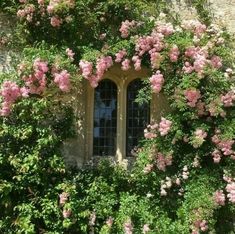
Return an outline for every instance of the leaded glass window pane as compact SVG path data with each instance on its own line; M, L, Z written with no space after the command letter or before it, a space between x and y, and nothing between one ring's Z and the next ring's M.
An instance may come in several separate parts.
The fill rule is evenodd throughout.
M116 153L116 142L117 120L117 88L114 82L110 80L106 79L101 81L98 86L95 90L94 103L94 117L93 140L93 155L106 156L114 156Z
M140 79L136 79L133 81L129 83L127 90L127 112L126 127L127 125L126 132L126 152L127 156L131 156L132 154L132 150L137 146L140 139L143 138L144 134L144 129L149 122L150 116L150 107L149 103L146 103L140 104L134 101L137 98L138 92L144 85L141 81Z

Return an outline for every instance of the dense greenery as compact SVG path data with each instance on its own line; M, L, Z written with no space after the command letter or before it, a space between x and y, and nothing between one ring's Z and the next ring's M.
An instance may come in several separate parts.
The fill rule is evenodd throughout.
M207 26L195 20L181 24L177 15L171 14L167 1L74 1L70 0L50 1L2 1L0 6L8 12L18 15L17 27L8 44L12 48L22 48L22 52L14 63L11 71L0 76L1 87L0 166L0 233L103 233L156 233L173 234L219 233L234 234L235 198L235 178L234 141L235 137L234 102L234 58L231 52L233 39L225 29L209 25L210 17L203 12L205 1L192 2L205 19ZM69 168L64 165L61 149L65 140L76 135L76 121L74 113L74 95L80 85L82 76L90 82L93 87L97 86L105 71L113 65L114 61L121 64L121 69L126 70L133 65L137 71L143 66L148 67L152 77L145 80L146 88L140 91L138 102L144 102L150 99L152 92L164 94L167 98L171 111L157 123L152 123L146 128L144 140L140 143L135 165L127 171L123 166L104 161L95 167L87 165L83 169Z

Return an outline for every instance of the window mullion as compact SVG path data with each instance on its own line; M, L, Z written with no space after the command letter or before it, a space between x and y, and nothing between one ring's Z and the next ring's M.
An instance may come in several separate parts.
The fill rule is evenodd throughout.
M125 103L126 97L126 93L124 85L124 82L120 82L118 89L118 109L117 132L117 159L120 163L125 157L125 144L126 138L125 140L126 130L126 122L125 124L126 116L126 110L125 112L126 105L126 101Z

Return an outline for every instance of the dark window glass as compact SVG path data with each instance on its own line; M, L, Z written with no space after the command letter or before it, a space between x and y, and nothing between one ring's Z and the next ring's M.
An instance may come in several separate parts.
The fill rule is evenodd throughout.
M106 79L101 81L98 86L95 90L94 103L94 118L93 141L93 155L100 155L98 156L106 155L110 155L114 156L116 153L116 141L117 119L117 88L114 82L110 80Z
M136 97L137 99L138 92L144 85L141 81L140 79L136 79L133 81L129 83L127 90L127 116L126 123L127 127L126 132L126 152L127 156L131 156L134 149L138 144L138 142L144 135L144 129L149 122L150 114L150 107L149 103L139 104L135 102Z

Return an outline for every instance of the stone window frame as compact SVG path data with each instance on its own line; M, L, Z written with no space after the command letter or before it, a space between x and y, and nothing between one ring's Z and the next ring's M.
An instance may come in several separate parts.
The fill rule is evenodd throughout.
M112 81L116 84L117 88L117 143L116 156L111 156L116 161L120 162L130 157L126 157L126 116L127 92L127 88L130 82L136 79L141 78L139 79L151 77L151 72L149 69L143 68L139 71L136 71L132 68L127 71L122 71L120 66L115 65L104 74L103 79L108 79ZM85 156L86 162L94 158L98 158L98 156L93 156L93 137L94 115L94 94L95 89L91 87L88 80L85 85L85 89L86 97L85 95L86 103L86 117L85 140ZM161 115L166 111L166 99L160 94L153 94L150 103L150 122L155 122L159 120ZM110 156L100 156L101 158L105 158Z

